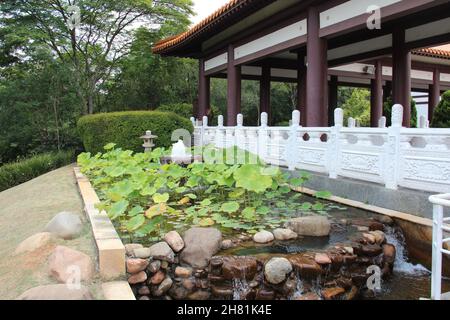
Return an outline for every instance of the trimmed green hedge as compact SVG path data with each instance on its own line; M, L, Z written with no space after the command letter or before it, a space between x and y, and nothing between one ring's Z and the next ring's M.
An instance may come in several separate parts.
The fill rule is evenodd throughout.
M6 164L0 167L0 192L28 181L48 172L72 163L75 161L75 152L71 150L69 151L65 151L45 153L41 154L16 162Z
M192 104L182 103L174 103L176 104L172 104L162 105L155 110L157 111L168 112L172 112L176 114L185 118L189 119L194 116L193 115L193 106Z
M187 119L170 112L148 111L129 111L125 112L104 113L85 116L79 119L77 126L86 151L94 154L100 152L104 151L103 147L109 143L114 143L120 148L137 152L143 152L142 146L143 142L139 137L143 135L147 130L151 130L154 135L159 136L155 141L156 147L162 147L169 148L172 144L171 137L174 130L179 129L185 129L192 133L193 129L192 123Z
M431 126L433 128L450 128L450 90L444 93L440 102L436 108L434 109L432 121Z

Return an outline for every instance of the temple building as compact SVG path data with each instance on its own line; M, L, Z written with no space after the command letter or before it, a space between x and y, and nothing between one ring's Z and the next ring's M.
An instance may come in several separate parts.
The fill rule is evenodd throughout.
M256 80L260 82L260 112L271 113L270 81L298 83L298 108L302 115L302 127L326 127L332 124L334 110L337 106L338 86L365 87L371 89L371 126L376 127L383 114L383 102L390 97L395 104L400 104L404 106L403 126L409 127L411 123L411 99L413 92L420 104L428 106L429 121L442 92L450 89L450 46L445 44L450 43L450 2L446 0L236 0L232 0L224 6L186 32L161 41L154 46L153 52L165 56L187 57L199 60L199 90L197 118L201 119L207 113L210 106L210 78L227 78L227 125L234 126L241 107L241 79Z

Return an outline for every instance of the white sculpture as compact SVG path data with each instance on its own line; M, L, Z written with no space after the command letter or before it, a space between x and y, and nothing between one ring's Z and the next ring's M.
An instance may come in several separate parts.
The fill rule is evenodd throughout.
M174 144L173 144L171 156L174 159L183 159L190 156L186 153L186 148L182 140L178 140L178 142Z

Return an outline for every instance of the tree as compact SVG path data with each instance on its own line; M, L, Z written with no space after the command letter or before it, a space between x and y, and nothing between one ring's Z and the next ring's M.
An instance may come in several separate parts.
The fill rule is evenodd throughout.
M431 127L436 128L449 128L450 126L450 90L445 92L442 96L441 100L437 107L434 110L433 117L431 125Z
M100 85L107 82L116 71L118 64L128 52L131 44L131 34L133 27L139 24L149 26L162 24L168 21L184 21L187 25L192 5L192 0L59 0L17 0L2 2L0 6L3 27L21 36L27 35L29 39L27 43L34 42L48 47L59 61L70 67L75 77L76 91L84 106L84 113L94 113L96 97Z
M359 121L360 125L364 127L370 126L370 90L365 89L356 88L352 90L351 94L347 100L343 103L342 108L344 111L344 116L345 122L348 122L348 118L351 117Z

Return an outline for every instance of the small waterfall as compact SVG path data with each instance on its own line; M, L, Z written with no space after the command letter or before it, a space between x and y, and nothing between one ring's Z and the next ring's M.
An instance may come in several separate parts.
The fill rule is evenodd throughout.
M296 288L294 292L289 298L289 300L294 300L302 296L304 291L303 281L301 279L297 273L296 281L297 279L297 283Z
M396 272L408 274L427 274L431 272L423 266L419 264L415 265L409 262L408 255L405 238L402 232L396 232L395 228L391 227L386 227L386 236L387 242L395 246L396 248L396 259L394 265L394 271Z
M243 279L233 279L233 300L243 300L245 297L245 295L250 289L249 285L246 279L245 278Z

